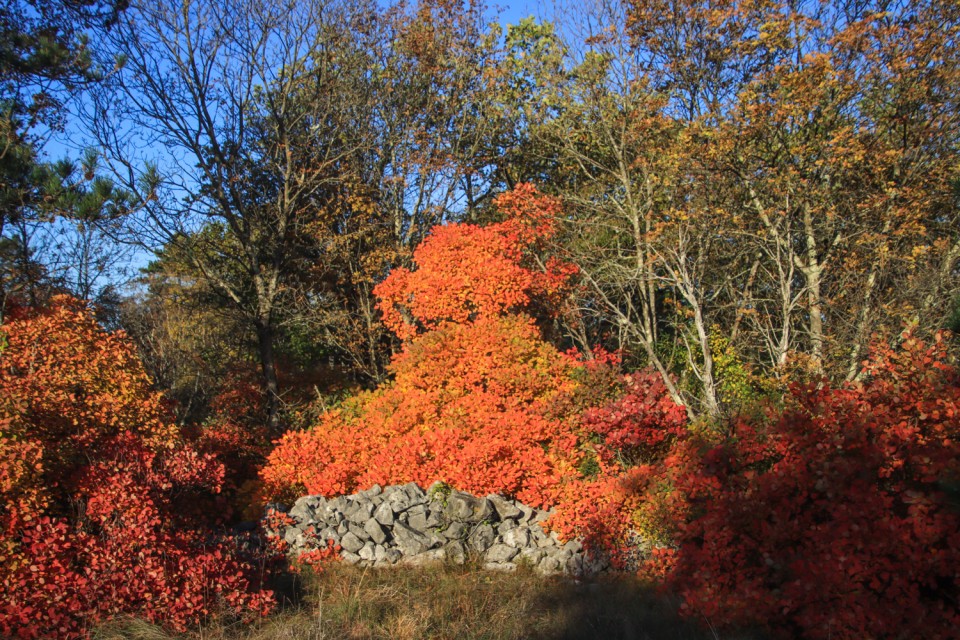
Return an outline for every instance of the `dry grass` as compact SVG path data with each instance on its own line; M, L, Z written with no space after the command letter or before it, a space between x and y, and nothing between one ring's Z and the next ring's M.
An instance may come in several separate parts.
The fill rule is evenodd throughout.
M651 593L649 589L629 576L580 584L567 578L546 578L522 569L513 573L487 572L471 566L438 566L373 570L336 563L324 575L304 577L297 585L297 600L269 618L249 624L221 622L184 636L171 635L156 627L137 620L120 620L95 630L95 640L329 640L521 640L601 639L646 640L706 640L746 638L751 636L718 635L676 618L674 604Z

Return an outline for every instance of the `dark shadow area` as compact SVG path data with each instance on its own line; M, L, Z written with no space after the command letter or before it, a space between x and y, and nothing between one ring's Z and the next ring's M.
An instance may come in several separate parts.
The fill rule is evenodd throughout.
M685 619L678 614L679 602L633 576L612 574L586 581L563 576L545 577L523 567L513 573L486 571L475 565L442 565L374 570L336 563L321 575L305 578L307 594L301 602L301 614L322 620L326 638L431 638L457 640L588 640L766 640L761 633L716 631L707 622Z
M140 620L119 620L96 629L92 639L98 640L332 640L767 640L763 634L712 629L707 621L683 619L678 613L679 603L630 575L611 575L585 582L562 576L545 577L525 568L511 572L486 571L476 565L435 565L373 569L333 562L318 574L309 569L300 574L277 572L273 585L277 590L279 608L267 618L249 621L226 618L212 620L198 633L175 634Z
M736 640L766 640L760 633L734 632L718 632L710 627L708 620L699 621L683 618L678 613L680 601L661 593L631 576L606 576L588 581L575 581L558 577L545 582L536 591L533 607L544 612L545 617L555 619L560 623L532 636L540 640L584 640L597 639L622 640L697 640L703 638L718 638Z

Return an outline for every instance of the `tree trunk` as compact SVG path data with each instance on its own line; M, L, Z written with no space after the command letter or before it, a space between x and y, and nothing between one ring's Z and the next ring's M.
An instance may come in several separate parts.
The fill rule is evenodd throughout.
M699 376L703 385L704 395L704 402L707 414L712 418L719 418L721 414L721 409L717 382L714 375L714 365L707 327L702 308L699 304L691 302L694 307L694 319L703 361L702 369ZM693 300L694 298L692 294L687 300Z
M817 372L822 371L823 363L823 350L824 336L821 282L823 269L819 259L812 216L809 205L804 205L804 224L806 240L806 261L802 271L806 281L808 300L809 322L809 332L811 347L811 353Z
M272 431L279 431L279 387L274 347L275 337L275 331L271 319L260 319L255 323L256 327L263 388L266 396L266 406L268 423Z

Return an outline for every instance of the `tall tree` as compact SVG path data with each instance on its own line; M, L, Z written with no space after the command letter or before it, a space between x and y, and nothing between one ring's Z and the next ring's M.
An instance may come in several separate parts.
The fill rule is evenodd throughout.
M144 3L130 7L129 16L106 36L126 62L98 95L94 123L97 137L125 187L137 193L144 213L130 219L130 238L153 248L170 245L254 328L272 422L276 425L280 400L276 347L284 322L295 320L347 357L369 379L382 379L389 340L377 317L371 288L439 221L478 209L496 190L497 147L501 133L514 125L489 111L499 35L484 26L482 5L428 2L383 8L362 0L324 5L304 1L269 7L246 0L217 3L203 1L186 3ZM216 234L200 231L216 224Z
M953 3L875 3L703 2L699 0L637 0L626 5L600 2L573 27L565 26L564 62L542 78L557 110L532 130L541 152L555 163L551 187L573 204L571 252L581 267L586 286L579 317L598 335L613 335L615 344L668 374L681 374L673 394L693 412L715 415L736 404L715 362L721 346L749 378L749 370L778 376L802 363L807 372L839 379L857 377L870 337L878 331L892 337L907 323L921 323L926 331L941 326L957 285L955 190L959 110L949 86L956 81L958 14Z
M106 0L6 0L0 6L0 237L4 247L0 280L0 316L10 287L33 291L40 275L47 272L37 261L31 241L31 233L38 220L50 220L50 199L58 197L48 187L59 190L60 183L50 177L56 170L42 163L42 147L50 133L62 129L67 118L65 106L82 89L102 76L88 41L87 31L96 28L109 28L118 18L126 2Z
M338 166L368 142L357 122L370 110L363 107L371 97L365 77L374 33L361 11L348 12L344 6L309 3L274 4L237 0L229 2L143 3L132 5L126 17L106 37L125 64L97 96L93 125L116 174L138 195L144 212L130 221L134 240L152 248L172 244L221 295L239 310L255 332L271 423L277 425L280 399L275 348L279 310L305 255L302 246L309 226L329 214L327 207L336 197ZM227 242L216 242L217 234L196 233L210 222L220 225Z

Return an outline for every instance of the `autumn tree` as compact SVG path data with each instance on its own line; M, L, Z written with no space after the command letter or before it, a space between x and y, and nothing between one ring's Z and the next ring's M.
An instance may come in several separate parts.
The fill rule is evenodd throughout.
M0 316L9 295L35 301L42 294L63 285L64 264L80 256L70 255L78 246L88 246L82 232L68 238L63 233L64 215L73 215L63 197L64 181L80 184L63 175L65 162L49 163L44 159L44 146L54 133L62 131L69 120L69 106L86 89L96 83L104 71L98 61L102 49L89 43L89 30L109 27L116 22L124 7L122 2L38 0L29 2L5 2L0 10L0 44L4 52L0 65L0 210ZM90 211L88 207L83 216L89 221ZM96 261L86 259L87 266Z
M626 350L627 360L654 365L668 382L671 372L680 378L670 393L694 414L718 416L740 403L725 376L754 381L801 370L838 379L856 378L869 336L879 331L894 341L904 323L922 323L926 332L943 325L954 290L955 236L949 225L956 213L953 181L958 109L947 87L956 73L956 11L946 3L889 6L639 0L625 5L605 2L561 18L563 27L537 36L556 52L537 78L550 107L529 133L552 176L546 183L571 205L569 259L578 264L587 287L567 331L581 342L590 333ZM727 353L724 372L714 361L721 349Z
M357 409L326 413L321 429L291 435L273 454L263 475L271 492L287 493L300 488L327 493L347 492L375 476L389 483L415 472L418 482L442 473L463 489L492 490L487 484L507 485L514 494L550 465L545 457L540 471L524 468L521 461L552 436L551 422L541 415L551 399L563 390L574 361L541 340L531 317L521 312L533 309L538 300L549 307L570 273L559 264L544 272L531 262L531 250L553 232L559 203L525 185L496 200L507 220L483 227L462 223L438 226L414 252L413 269L397 268L376 290L386 325L409 344L391 362L395 380L352 401ZM451 456L440 449L429 454L397 441L397 437L436 440L432 447L477 446L476 457ZM486 463L511 450L512 472L489 477ZM397 449L419 457L417 462L400 457ZM306 454L305 447L318 453L309 461L298 459ZM431 414L448 426L436 428L428 418ZM505 420L495 433L487 432L497 424L498 416ZM529 497L544 500L539 488ZM349 416L363 416L359 424Z
M379 34L368 63L372 96L366 106L369 114L361 119L371 143L340 169L345 193L336 214L315 230L323 247L310 271L316 287L311 294L311 308L297 320L369 383L385 380L388 357L396 346L391 333L380 323L374 288L392 268L408 264L412 250L436 223L454 220L478 220L490 207L492 198L509 183L503 158L522 119L516 101L504 98L508 78L502 69L505 54L500 29L490 24L486 6L480 2L422 2L384 7L373 19Z
M277 424L279 396L275 347L279 309L291 294L290 274L297 271L307 227L323 216L339 162L367 141L354 126L367 96L361 79L368 60L359 18L336 5L326 10L309 3L278 7L246 2L213 5L200 2L183 7L156 3L132 5L126 18L103 36L125 64L97 96L92 124L115 174L137 197L143 212L129 220L132 240L152 249L171 243L218 292L241 313L256 334L258 353L272 424ZM216 223L229 238L225 244L212 243L210 234L197 233L206 223ZM172 151L159 160L141 155L156 144ZM300 144L310 134L313 144Z
M602 2L597 7L599 24L613 25L601 33L588 33L585 48L546 32L540 36L553 41L562 58L541 78L555 114L534 123L532 135L541 154L554 160L550 184L570 205L568 251L580 268L585 288L571 331L581 344L611 335L610 346L625 349L630 358L657 369L675 401L688 406L691 413L719 414L721 401L708 337L715 312L712 291L720 286L720 274L709 268L730 250L718 238L725 233L723 216L701 210L687 160L696 152L697 142L687 120L675 116L670 98L656 90L656 78L648 77L646 60L631 55L632 42L625 28L627 15L620 5ZM685 371L694 375L695 384L676 382L673 375ZM684 353L677 368L673 352Z
M364 2L343 2L323 7L305 2L275 9L243 2L227 4L191 3L186 13L171 5L133 5L129 18L105 36L126 62L97 100L96 136L125 186L138 195L144 215L132 216L129 238L153 249L169 244L255 330L271 420L276 425L280 398L277 348L287 330L295 327L325 344L367 381L380 381L391 340L378 321L372 289L394 265L400 264L434 223L480 207L495 192L498 134L513 125L487 109L499 47L497 32L486 27L482 4L432 3L383 7ZM151 159L142 152L162 145L177 152ZM207 224L217 227L213 234L202 231Z
M957 71L947 24L957 25L957 13L945 4L933 3L883 12L884 7L841 8L843 26L828 12L784 16L767 24L768 39L792 55L775 67L765 67L743 91L716 149L716 168L732 176L745 208L741 224L757 224L754 235L762 255L759 286L772 293L781 318L763 328L756 321L770 322L771 314L748 315L749 324L774 348L770 358L782 360L791 349L808 353L816 367L839 379L856 377L869 338L875 330L896 336L902 323L923 320L928 331L942 325L944 309L934 313L929 296L920 292L933 282L948 299L955 284L942 276L943 261L951 263L952 232L941 224L953 215L949 143L957 134L957 108L946 88ZM777 274L771 283L762 276Z
M209 402L229 378L230 370L254 368L256 362L250 356L255 347L255 338L249 327L233 308L225 304L203 279L178 258L171 247L145 268L137 281L141 291L126 298L121 308L121 324L137 347L144 367L172 404L178 425L201 421L209 416Z

